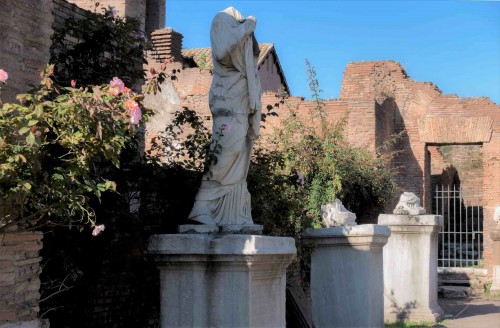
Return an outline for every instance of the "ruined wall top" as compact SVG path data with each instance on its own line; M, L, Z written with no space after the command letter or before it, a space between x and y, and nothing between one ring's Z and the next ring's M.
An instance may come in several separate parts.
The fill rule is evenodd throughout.
M165 6L166 0L100 0L97 9L95 0L66 0L69 2L75 4L81 8L94 12L102 13L101 11L101 7L106 7L104 8L113 7L116 11L116 15L123 17L133 17L141 20L141 28L150 34L153 30L163 28L165 24Z

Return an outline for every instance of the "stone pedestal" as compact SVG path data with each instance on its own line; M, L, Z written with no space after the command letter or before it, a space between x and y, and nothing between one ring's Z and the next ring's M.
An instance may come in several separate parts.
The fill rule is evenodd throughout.
M491 239L493 243L492 251L493 257L493 266L492 285L490 291L496 293L500 292L500 230L495 230L490 233Z
M443 223L443 216L433 215L423 215L415 216L383 214L378 217L378 224L389 226L392 235L384 249L384 304L385 321L389 322L402 321L439 321L445 313L438 304L438 277L437 268L438 248L437 244L439 232Z
M161 327L285 327L286 268L295 256L296 250L293 238L289 238L249 235L173 234L175 235L155 235L150 238L149 251L157 263L160 272L161 290Z
M390 234L390 230L384 226L368 224L366 225L317 229L307 229L303 234L303 239L306 243L314 246L311 262L311 289L313 325L318 328L325 327L384 327L383 294L383 265L382 250Z

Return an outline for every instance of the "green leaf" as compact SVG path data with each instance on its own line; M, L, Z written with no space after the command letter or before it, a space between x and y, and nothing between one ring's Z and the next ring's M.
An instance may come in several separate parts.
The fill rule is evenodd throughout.
M31 131L26 138L26 141L28 145L33 145L35 142L35 136Z
M55 181L59 180L63 180L63 176L61 174L55 173L52 175L52 180L57 180Z
M37 120L31 120L28 122L28 126L32 126L37 124L39 121Z
M43 106L41 105L36 105L35 107L34 114L38 116L41 116L43 113Z
M23 128L19 129L18 133L20 134L18 135L22 135L31 130L30 129L29 127L21 127Z

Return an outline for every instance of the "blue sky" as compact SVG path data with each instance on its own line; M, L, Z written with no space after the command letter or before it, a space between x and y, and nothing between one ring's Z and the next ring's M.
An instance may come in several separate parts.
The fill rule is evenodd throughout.
M348 62L355 61L392 59L401 63L411 78L417 81L429 81L438 85L444 93L455 93L462 97L485 96L500 104L500 2L496 1L295 1L287 0L213 1L167 0L166 24L184 35L184 48L210 47L209 32L211 20L215 14L229 6L234 6L245 16L253 15L257 18L256 36L259 42L274 42L282 66L293 95L309 97L305 67L305 58L316 68L324 98L338 98L344 69Z

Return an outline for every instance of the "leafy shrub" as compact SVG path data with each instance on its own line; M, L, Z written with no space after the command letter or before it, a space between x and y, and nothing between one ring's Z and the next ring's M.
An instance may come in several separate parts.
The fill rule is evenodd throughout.
M79 85L97 85L107 83L112 77L117 76L130 86L144 79L145 75L142 64L146 62L145 57L145 50L149 48L146 36L140 29L140 20L130 17L125 18L116 16L112 7L107 8L101 7L103 14L98 13L86 12L82 18L69 17L62 27L55 29L52 39L51 54L50 62L55 65L55 78L58 83L64 85L69 85L71 79L78 77ZM100 3L96 3L97 10Z
M340 121L331 121L323 111L323 101L320 97L320 90L314 69L307 63L312 98L316 105L314 109L303 113L288 103L285 96L279 103L281 110L281 124L265 139L261 141L260 147L255 151L249 175L249 186L254 206L253 210L255 221L262 223L268 232L273 234L295 236L298 240L302 231L308 227L320 227L320 205L331 202L336 198L341 199L346 207L360 216L373 206L383 207L397 189L392 179L394 173L390 168L391 152L379 152L384 155L377 155L367 150L354 147L345 137L344 131L348 117L348 113Z
M23 229L33 229L45 224L64 225L71 225L77 222L83 222L95 226L95 217L90 203L92 198L99 199L104 191L116 189L116 183L106 178L106 172L100 167L100 163L111 163L118 168L120 164L120 153L135 136L136 126L141 118L147 120L149 112L141 111L143 95L134 93L117 78L104 85L89 87L76 87L74 80L71 87L61 87L55 84L51 78L55 67L49 66L42 75L41 85L32 91L18 96L20 103L5 103L0 106L0 195L5 200L9 199L13 204L12 210L4 217L0 218L0 233L13 225Z

